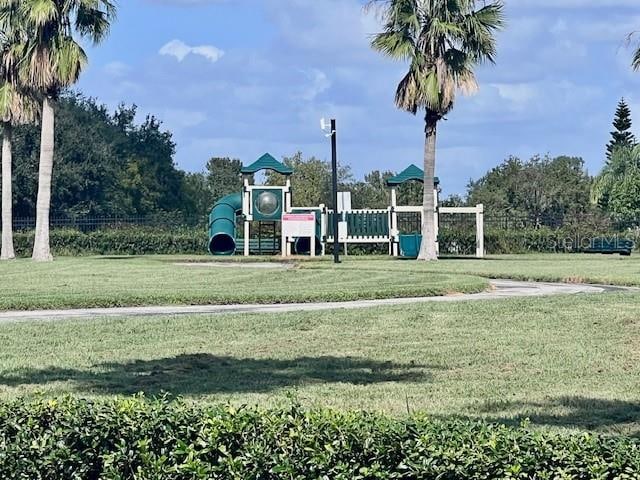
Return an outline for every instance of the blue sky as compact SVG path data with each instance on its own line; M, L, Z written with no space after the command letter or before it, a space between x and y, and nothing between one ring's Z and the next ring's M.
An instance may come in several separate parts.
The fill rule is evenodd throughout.
M79 84L79 89L112 107L122 102L138 104L141 114L153 113L173 132L177 147L176 163L185 170L200 171L211 156L236 156L248 164L267 151L280 158L300 150L307 156L329 157L329 145L319 129L320 117L338 118L340 162L350 165L357 177L373 169L400 170L411 163L422 164L423 120L395 109L393 102L395 88L406 66L384 58L369 49L369 39L380 28L374 14L364 12L361 0L123 0L119 2L119 16L106 43L90 50L90 65ZM446 193L463 193L468 180L477 178L511 154L527 158L535 154L583 156L591 173L600 170L616 104L623 95L628 101L640 127L640 74L630 71L630 51L625 44L626 34L640 28L640 5L637 0L507 0L508 28L500 34L498 64L478 69L481 91L473 97L460 97L456 109L440 127L437 166Z

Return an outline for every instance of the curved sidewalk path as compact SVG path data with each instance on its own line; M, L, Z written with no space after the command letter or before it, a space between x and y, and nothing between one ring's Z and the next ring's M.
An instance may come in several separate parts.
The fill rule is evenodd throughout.
M103 317L114 317L203 314L211 315L249 313L282 313L304 311L317 311L339 309L358 309L382 306L396 306L421 303L472 301L551 296L555 295L600 294L611 292L640 292L640 289L623 287L573 284L527 282L507 280L491 280L492 290L475 294L466 294L437 297L411 298L403 298L341 302L315 303L235 305L183 306L164 306L80 309L0 312L0 324L31 321L52 321L70 319L89 319Z

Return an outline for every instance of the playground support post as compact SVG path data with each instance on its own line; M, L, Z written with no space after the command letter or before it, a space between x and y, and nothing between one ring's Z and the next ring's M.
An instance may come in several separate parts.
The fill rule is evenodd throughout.
M250 229L251 225L250 221L251 217L250 207L250 194L249 189L250 185L248 176L243 175L243 212L244 216L243 229L244 244L243 253L244 257L250 257Z
M339 230L338 205L338 188L337 153L337 139L336 120L331 118L331 136L332 158L332 182L334 211L333 220L333 231L334 233L333 237L334 241L333 247L334 263L339 264L340 262L340 250L338 230Z
M485 205L481 204L476 207L477 208L476 217L476 229L477 233L476 244L477 248L476 255L477 258L484 258L485 254L484 237L484 206Z

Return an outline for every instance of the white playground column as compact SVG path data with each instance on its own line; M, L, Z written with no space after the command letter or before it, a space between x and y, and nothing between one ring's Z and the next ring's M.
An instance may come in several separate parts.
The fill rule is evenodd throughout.
M326 256L326 246L327 230L328 216L327 209L325 204L322 204L319 206L321 213L320 221L321 227L320 237L321 241L321 256Z
M394 186L391 190L391 204L390 227L390 255L394 257L399 257L399 246L396 240L396 236L399 234L398 229L397 199L397 191Z
M286 186L283 192L284 196L284 209L283 214L292 213L292 196L291 181L289 175L286 178ZM286 237L282 234L282 254L284 257L288 257L292 256L292 245Z
M251 194L249 182L248 177L245 176L243 179L244 186L243 193L243 215L245 216L244 227L243 242L244 240L244 256L249 258L250 254L250 234L251 202Z
M485 254L484 239L484 206L485 205L481 204L477 206L476 216L477 236L476 241L477 245L477 249L476 256L479 258L484 258Z
M439 245L439 192L437 186L434 189L434 198L435 214L434 223L435 237L436 253L438 256L440 252Z
M247 219L244 222L244 256L249 258L250 254L250 223Z
M484 258L485 254L484 241L484 205L480 204L475 207L443 207L439 208L439 213L444 214L476 214L476 258Z
M285 208L284 213L291 213L292 209L292 195L291 182L290 177L287 177L286 182L286 189L284 190L285 204Z

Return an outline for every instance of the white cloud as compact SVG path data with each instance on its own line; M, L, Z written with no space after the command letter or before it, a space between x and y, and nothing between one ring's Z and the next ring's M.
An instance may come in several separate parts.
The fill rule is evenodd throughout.
M122 62L114 61L107 64L103 67L104 72L108 75L112 77L118 78L123 77L130 71L130 66Z
M157 109L160 113L157 115L167 124L172 126L177 129L191 128L200 125L206 121L208 117L204 112L181 109Z
M217 62L224 55L224 51L212 45L191 46L180 40L175 39L165 44L159 51L160 55L174 56L180 63L189 55L196 55L201 56L213 63Z
M496 88L500 97L505 100L511 103L513 108L520 110L524 109L538 97L538 90L537 86L529 83L515 83L511 84L503 83L498 83L490 85L495 88Z
M370 37L381 29L380 22L373 11L366 11L360 1L328 0L312 2L308 0L268 0L266 3L268 12L277 28L279 37L287 49L300 51L305 53L312 52L315 59L330 58L335 63L347 58L352 61L379 58L377 54L370 49Z
M302 90L299 96L302 99L308 101L313 101L321 94L331 87L331 82L327 76L323 71L316 69L310 69L303 72L310 80L310 84L306 85Z

